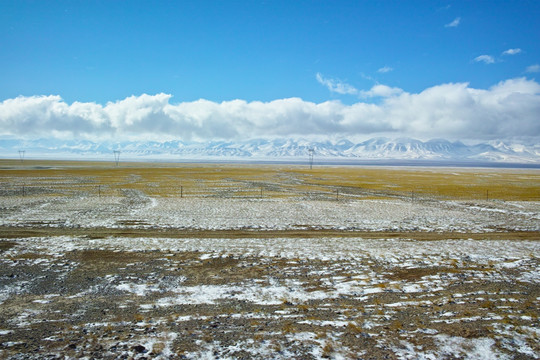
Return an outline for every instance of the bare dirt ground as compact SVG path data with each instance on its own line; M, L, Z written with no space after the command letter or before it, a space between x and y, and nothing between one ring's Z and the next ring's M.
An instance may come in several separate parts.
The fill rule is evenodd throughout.
M475 195L448 197L453 190L470 188L444 179L461 170L408 170L400 174L378 170L379 178L369 188L366 181L354 188L352 179L361 178L366 172L336 169L305 175L305 170L224 168L209 175L207 168L130 167L116 171L99 165L34 163L25 167L10 163L0 170L0 358L177 359L251 358L438 359L442 358L537 359L540 353L538 317L540 301L540 204L535 200L540 184L538 172L518 170L501 175L497 170L465 171ZM424 177L413 193L398 180ZM487 179L494 179L491 195L482 189Z

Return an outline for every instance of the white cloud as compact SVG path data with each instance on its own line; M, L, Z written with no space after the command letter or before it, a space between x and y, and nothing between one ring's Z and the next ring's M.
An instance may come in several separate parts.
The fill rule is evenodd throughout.
M78 136L86 134L97 134L111 130L108 116L103 111L103 106L93 103L82 103L76 102L71 105L66 104L60 97L49 96L18 97L14 99L8 99L0 103L0 121L2 134L21 136L45 136L51 134L55 136Z
M389 115L392 120L393 127L405 132L428 136L438 135L444 138L448 137L466 139L498 139L517 136L540 136L540 124L536 119L536 114L540 109L540 85L535 82L521 78L502 82L486 90L470 88L467 83L445 84L429 88L418 94L404 94L396 98L391 98L386 104L389 108Z
M531 73L536 73L540 72L540 64L533 64L535 65L531 65L526 68L526 72Z
M445 27L455 27L459 26L460 22L461 22L461 18L459 17L456 18L451 22L445 25Z
M394 70L393 68L388 66L385 66L377 70L377 72L382 73L386 73L390 72Z
M192 140L237 139L268 137L331 136L335 135L348 137L386 134L424 138L468 139L472 140L501 139L524 136L540 140L540 84L533 80L518 78L501 82L488 89L471 88L468 83L453 83L437 85L418 93L411 93L384 85L375 85L370 90L359 92L359 96L382 97L381 102L376 104L361 101L349 106L338 101L315 103L296 98L280 99L268 102L233 100L219 103L206 100L172 103L172 95L164 94L134 96L104 105L78 102L68 104L58 96L44 96L18 97L0 102L0 136L25 138L54 137L68 138L165 140L172 139Z
M403 92L403 90L398 88L392 87L386 86L388 85L378 84L374 85L370 90L359 90L354 87L350 85L337 80L324 78L320 73L317 73L316 76L318 82L327 87L330 91L335 92L341 94L358 95L359 97L364 99L368 98L383 97L383 98L397 95ZM379 68L379 72L386 72L393 70L390 68L386 67L381 69L385 70L383 71ZM373 81L375 81L371 78L367 78Z
M509 49L503 52L502 55L515 55L520 53L523 51L519 48L512 48L514 49Z
M340 80L325 78L319 73L317 73L316 78L319 83L325 86L332 92L342 94L346 94L353 95L358 93L358 90L354 87Z
M494 60L493 56L487 55L480 55L474 59L474 61L479 62L483 62L487 64L491 64L495 62L495 58Z
M364 98L381 97L385 98L395 96L400 94L403 93L403 90L399 88L395 87L390 87L385 85L379 84L373 86L370 90L366 91L362 90L361 92L360 90L360 96Z

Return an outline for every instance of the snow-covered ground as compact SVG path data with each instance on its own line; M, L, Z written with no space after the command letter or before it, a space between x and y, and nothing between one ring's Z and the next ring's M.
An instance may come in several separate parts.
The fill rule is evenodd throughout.
M380 230L405 231L454 231L463 232L508 231L517 230L540 231L540 202L460 201L413 201L405 199L371 200L361 200L349 199L336 201L303 199L258 198L168 197L153 198L132 190L123 197L32 197L13 196L1 198L0 226L27 226L36 225L72 227L109 227L174 228L205 229L259 229L264 230L287 229L335 229L376 231Z

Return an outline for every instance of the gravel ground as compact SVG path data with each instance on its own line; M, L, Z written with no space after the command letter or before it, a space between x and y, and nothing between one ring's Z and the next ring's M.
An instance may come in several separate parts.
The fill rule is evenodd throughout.
M421 241L406 239L319 238L314 239L165 239L43 237L1 241L0 294L0 356L9 359L46 358L194 358L446 358L539 358L538 321L540 296L539 243L535 241L499 240L495 241L457 240Z

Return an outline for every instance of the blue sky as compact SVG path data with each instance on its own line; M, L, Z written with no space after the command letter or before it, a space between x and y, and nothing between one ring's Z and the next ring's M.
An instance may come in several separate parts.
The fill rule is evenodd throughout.
M20 136L22 126L16 116L36 110L36 97L47 97L49 105L40 104L41 108L57 103L72 113L77 110L71 105L77 101L105 114L92 119L88 133L104 131L104 120L115 135L124 134L122 128L112 126L129 120L113 118L105 105L129 100L156 114L155 105L139 105L151 96L166 94L168 99L150 98L163 106L183 104L196 106L196 113L210 110L199 99L210 101L210 107L232 101L273 103L297 97L310 105L338 101L342 109L324 118L321 108L303 117L320 125L319 135L326 133L348 135L390 133L429 137L438 135L436 131L418 131L402 123L415 120L405 117L395 124L383 117L396 116L395 112L415 110L388 110L399 96L403 104L408 96L420 95L431 89L440 90L446 84L466 84L466 93L474 97L479 90L491 92L501 82L519 79L503 88L509 94L517 91L529 98L527 120L527 133L516 133L511 136L538 136L540 131L533 118L538 109L538 77L540 73L540 1L41 1L0 1L0 120L7 129L1 135ZM342 114L358 104L378 106L387 113L376 115L356 114L355 126L344 126L354 121ZM58 135L82 136L80 129L69 130L69 121L80 122L86 115L77 113L73 119L53 118L42 121L63 125L57 128ZM241 126L229 136L234 137L251 128L254 137L264 133L260 123L238 125L239 120L227 109L224 121ZM174 135L189 138L219 137L219 131L201 131ZM436 128L438 122L461 116L457 113L416 125ZM171 124L198 117L189 112L176 118L167 112ZM505 134L505 129L485 129L487 138L494 139ZM191 122L201 127L219 125L199 117ZM453 138L471 138L471 134L459 134L463 126L451 134ZM143 126L126 131L132 135L146 130ZM13 105L16 99L26 99L25 104ZM273 135L285 136L286 127ZM160 136L156 129L148 128L149 133ZM156 118L136 121L151 123ZM273 107L264 112L282 111ZM382 127L371 124L387 121ZM478 105L486 102L475 98Z

